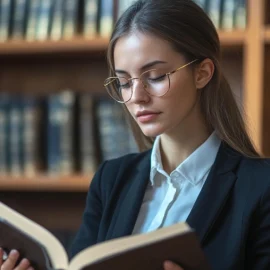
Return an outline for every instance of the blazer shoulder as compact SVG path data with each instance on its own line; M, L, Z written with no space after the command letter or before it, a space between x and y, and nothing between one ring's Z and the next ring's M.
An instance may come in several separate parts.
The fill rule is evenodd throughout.
M101 189L111 189L113 185L117 183L119 179L125 178L131 175L139 168L150 165L151 149L144 152L138 153L128 154L117 158L104 161L99 167L94 177L92 182L96 183L100 187L104 187Z
M260 181L262 184L263 182L266 187L270 187L270 159L268 158L246 158L244 156L240 166L240 170L244 175L249 177L250 179L255 180L256 180L257 185Z

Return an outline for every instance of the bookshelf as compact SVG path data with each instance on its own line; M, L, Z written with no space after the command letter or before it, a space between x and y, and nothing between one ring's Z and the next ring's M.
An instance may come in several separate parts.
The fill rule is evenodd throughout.
M0 56L11 55L39 55L54 54L58 53L65 54L74 53L78 54L85 53L91 54L97 51L105 52L109 41L108 39L104 38L86 39L81 37L77 37L70 40L51 41L51 40L41 42L39 41L34 41L30 42L26 41L8 41L0 44ZM246 38L246 33L243 29L238 31L219 31L219 35L221 44L224 48L229 48L235 46L243 46L245 42Z
M67 88L82 92L90 92L96 95L106 95L105 91L102 86L107 74L106 56L105 52L108 44L108 38L100 38L86 39L80 36L76 36L70 40L50 41L38 41L30 42L17 40L0 43L0 62L5 68L0 69L0 90L9 89L10 92L33 93L37 95L44 95L51 91L56 91ZM247 0L248 16L248 26L246 30L218 31L222 47L224 70L235 93L244 107L251 127L250 132L259 151L270 156L270 128L268 128L270 120L270 95L269 91L270 85L270 0ZM41 172L34 177L0 177L0 199L40 223L49 228L55 227L76 229L80 221L80 216L84 207L85 197L94 172L86 176L78 174L74 174L67 176L49 177ZM48 213L56 219L48 220L41 212Z
M81 37L77 37L70 40L66 40L52 41L51 40L45 41L20 41L14 40L5 42L0 44L0 56L7 55L20 55L29 54L34 55L38 54L41 55L59 53L92 53L96 51L105 51L109 40L105 38L100 38L86 39Z
M43 192L86 192L88 189L93 175L80 175L58 176L50 176L39 174L41 175L36 175L32 177L16 177L12 176L4 177L0 177L0 191L20 191Z

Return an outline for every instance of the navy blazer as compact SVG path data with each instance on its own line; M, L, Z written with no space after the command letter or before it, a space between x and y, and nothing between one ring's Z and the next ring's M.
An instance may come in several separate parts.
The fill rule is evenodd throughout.
M266 159L252 159L244 157L224 143L222 143L207 179L187 219L188 224L195 229L207 258L213 269L222 270L248 270L252 269L261 270L270 270L270 161ZM74 242L71 255L73 256L81 250L94 244L115 238L128 235L132 233L142 202L149 179L151 150L140 154L131 154L120 158L105 162L101 165L93 179L87 196L87 200L82 223Z

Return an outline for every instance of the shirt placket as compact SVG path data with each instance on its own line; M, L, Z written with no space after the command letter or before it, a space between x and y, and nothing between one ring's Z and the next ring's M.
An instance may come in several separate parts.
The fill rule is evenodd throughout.
M176 189L173 185L170 178L168 178L168 187L165 197L164 195L164 199L156 215L147 230L148 232L151 231L158 229L161 225L166 217L166 213L170 204L173 200L177 190Z

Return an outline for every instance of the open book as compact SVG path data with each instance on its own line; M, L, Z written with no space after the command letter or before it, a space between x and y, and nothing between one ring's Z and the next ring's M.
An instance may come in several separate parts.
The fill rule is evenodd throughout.
M152 270L163 269L163 262L166 260L171 260L181 265L186 270L205 270L209 268L194 232L186 223L181 223L160 229L149 233L124 237L97 244L82 251L73 258L69 264L68 257L65 250L59 241L46 229L7 206L0 202L0 245L7 253L12 249L16 249L20 252L21 256L29 259L35 270L57 269L70 270L79 270L83 269L88 270Z

